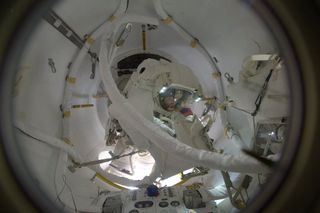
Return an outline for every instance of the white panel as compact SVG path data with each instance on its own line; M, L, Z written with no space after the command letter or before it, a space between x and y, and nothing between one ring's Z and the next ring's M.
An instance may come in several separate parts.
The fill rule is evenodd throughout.
M60 111L59 106L62 101L66 73L68 64L77 50L75 46L58 32L54 28L44 21L41 22L29 41L28 41L22 57L22 61L17 75L17 79L21 78L16 88L15 107L16 116L20 120L24 121L28 124L31 124L38 129L52 136L60 137L61 133L61 122L62 114ZM50 66L48 64L48 58L52 58L55 64L56 69L56 73L52 73Z
M20 166L26 166L28 170L32 173L32 178L37 182L39 187L46 192L50 198L55 198L56 194L54 186L54 180L55 174L57 170L57 162L59 155L59 150L52 147L44 143L35 140L22 134L19 130L15 131L17 139L21 142L19 148L18 153L22 152L21 153L22 158L25 164Z
M91 32L110 17L117 8L120 1L116 0L83 0L69 0L67 1L61 1L55 6L53 10L76 32L80 37Z
M259 53L260 51L256 41L261 47L261 51L265 53L273 52L277 51L273 40L269 32L263 23L251 8L249 4L244 1L226 0L202 0L201 3L196 0L163 0L162 2L165 9L175 20L201 41L213 56L217 56L219 62L218 65L221 69L222 73L227 72L231 74L237 82L239 72L244 58L249 55Z

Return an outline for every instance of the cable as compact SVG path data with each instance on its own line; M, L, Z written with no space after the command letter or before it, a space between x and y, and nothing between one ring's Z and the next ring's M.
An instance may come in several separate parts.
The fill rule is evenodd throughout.
M55 201L56 203L57 199L62 206L62 209L69 208L67 209L74 210L75 212L79 212L78 211L76 207L72 191L70 187L68 185L66 181L66 177L63 173L62 177L64 185L63 186L59 193L57 193L58 189L57 191L56 176L56 174L59 163L59 157L58 157L56 165L54 172L54 182L53 180L55 190L57 195L55 200L54 203ZM73 203L75 208L74 209L66 205L60 198L60 197L64 190L66 186L68 187L71 193L72 199L73 199Z
M235 109L246 113L252 115L252 113L250 112L235 106L230 106L230 107Z
M56 202L57 201L64 190L66 185L64 184L61 190L57 195L55 201Z
M33 139L44 143L47 144L47 142L38 138L35 137L27 133L23 130L16 126L13 126L20 131L20 132L26 136L27 136Z
M261 54L262 50L262 48L260 44L256 41L253 39L251 40L255 43L258 48L259 54Z
M69 190L72 198L73 203L75 210L75 212L78 212L75 201L71 187L67 184L66 180L66 176L64 175L62 175L62 178L65 184Z
M59 157L58 155L57 161L54 172L54 187L57 195L55 201L53 202L56 202L58 200L61 204L63 206L63 210L64 209L66 205L61 201L60 196L62 193L65 187L65 186L64 184L60 192L58 194L57 192L56 177L57 168L59 163Z

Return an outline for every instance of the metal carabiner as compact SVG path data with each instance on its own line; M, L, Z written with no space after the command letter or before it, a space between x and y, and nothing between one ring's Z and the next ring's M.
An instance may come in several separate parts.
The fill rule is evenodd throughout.
M50 66L52 73L56 73L55 63L54 62L52 58L48 58L48 65Z
M226 72L224 75L229 83L231 84L235 82L232 81L234 80L232 76L228 73Z
M94 79L95 77L96 64L98 60L97 54L95 53L90 54L91 57L92 67L90 78L90 79Z

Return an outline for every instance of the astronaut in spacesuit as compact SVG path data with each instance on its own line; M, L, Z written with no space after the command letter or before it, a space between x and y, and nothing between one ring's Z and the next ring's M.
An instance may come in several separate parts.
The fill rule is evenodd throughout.
M122 93L126 95L126 100L133 106L136 111L142 115L148 120L158 125L159 129L154 131L163 131L185 144L197 149L213 151L210 147L213 140L209 138L205 130L206 128L192 111L193 104L201 100L202 92L201 86L191 70L186 66L161 60L147 59L138 66L137 71L133 73ZM164 177L169 177L187 169L198 166L175 155L169 155L157 147L162 145L150 141L143 135L134 130L127 122L125 117L121 118L121 114L116 114L117 106L111 106L109 109L111 115L115 115L124 131L129 135L130 140L128 144L133 142L134 146L140 150L148 150L155 160L156 164L150 178L145 181L150 183L156 178L160 176ZM116 150L119 150L119 146L124 143L120 143L116 145ZM168 162L175 162L174 164Z

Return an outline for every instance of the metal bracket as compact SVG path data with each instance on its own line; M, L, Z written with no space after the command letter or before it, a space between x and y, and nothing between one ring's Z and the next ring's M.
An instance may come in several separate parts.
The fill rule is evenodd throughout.
M56 73L56 69L55 64L52 58L48 58L48 65L50 66L52 73Z
M234 80L232 76L228 73L226 72L224 75L227 80L230 84L234 83L234 81L232 80Z
M91 57L92 67L91 72L90 79L94 79L95 77L96 65L99 60L97 55L96 53L92 53L92 51L90 55Z
M230 178L230 176L228 172L226 171L221 171L222 176L225 183L230 201L233 206L239 209L242 209L246 207L246 202L243 196L241 191L233 186L233 184ZM235 192L235 194L233 197L233 193L232 188ZM240 201L238 198L239 194L240 196Z

